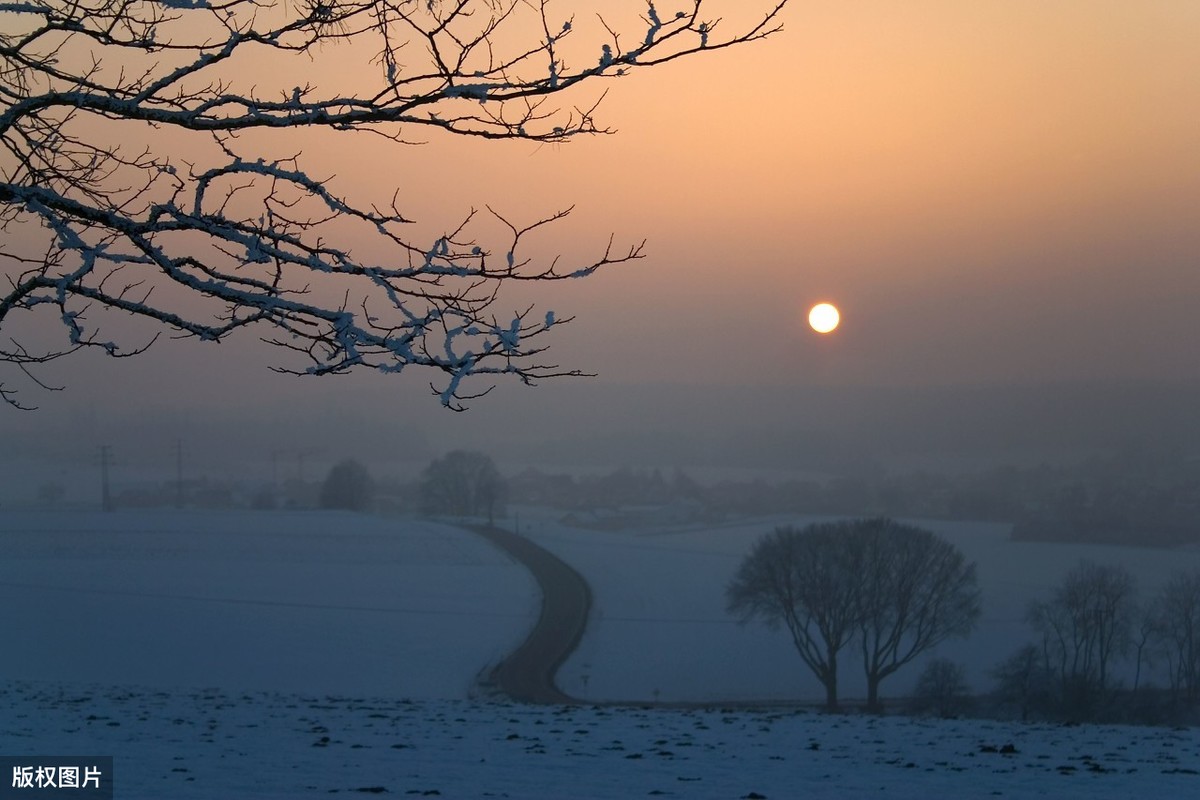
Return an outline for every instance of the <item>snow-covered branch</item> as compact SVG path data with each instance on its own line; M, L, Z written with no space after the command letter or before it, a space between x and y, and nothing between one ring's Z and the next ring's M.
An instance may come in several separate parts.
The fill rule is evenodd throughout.
M260 130L305 128L378 134L403 147L419 132L552 143L607 130L597 122L597 101L566 101L579 85L694 53L761 38L777 29L782 3L767 11L762 21L718 41L715 22L701 17L702 0L669 15L649 2L641 19L603 20L593 56L571 64L580 26L546 0L48 0L0 4L0 220L6 238L0 328L26 313L50 315L63 329L63 346L34 353L21 344L0 351L0 359L23 370L92 346L114 356L136 354L149 342L124 343L101 334L88 312L95 307L123 312L176 335L218 342L242 328L270 329L264 339L302 358L278 369L304 374L329 374L363 367L389 372L428 366L443 376L432 388L445 406L458 409L505 374L525 382L581 372L544 361L544 334L571 319L531 308L502 314L494 308L502 283L569 279L643 257L643 244L600 243L597 257L568 265L531 259L526 239L566 215L569 210L519 224L490 209L425 240L398 206L398 188L389 207L368 206L338 193L335 183L308 170L301 155L271 152ZM363 65L354 81L284 86L254 79L264 64L310 60L319 45L336 45ZM508 232L489 244L474 239L487 217ZM13 389L0 384L0 397L15 405ZM621 28L635 45L623 46Z

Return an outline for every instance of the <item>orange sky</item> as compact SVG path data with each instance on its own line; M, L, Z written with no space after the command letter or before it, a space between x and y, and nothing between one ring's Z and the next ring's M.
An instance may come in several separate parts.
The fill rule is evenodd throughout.
M576 218L545 237L546 248L585 253L612 232L625 241L648 237L650 259L550 293L559 311L579 314L575 328L561 337L559 355L618 380L893 383L911 381L942 383L1109 376L1175 376L1189 367L1200 330L1195 298L1200 296L1200 47L1200 6L1191 2L947 2L805 2L788 10L785 31L764 43L647 71L613 83L603 116L619 133L558 147L433 141L416 165L395 159L395 181L418 187L416 205L438 219L485 202L520 216L577 204ZM842 304L846 325L836 338L816 340L802 327L805 304L825 297ZM379 162L367 151L356 157L361 174L379 180Z
M660 354L627 366L638 375L654 374L665 355L676 377L697 376L714 357L728 365L716 374L743 381L791 381L795 370L829 382L970 382L1113 375L1174 376L1191 367L1200 331L1200 224L1200 7L1193 3L805 3L789 10L786 32L759 47L642 76L609 106L623 134L563 156L583 198L608 175L628 174L592 214L624 231L640 225L652 239L653 264L601 279L590 302L635 302L648 317L640 332ZM838 340L815 340L800 325L799 306L827 296L842 304L846 324ZM649 203L632 199L647 170L656 177L644 185ZM685 353L689 340L712 343L703 355ZM657 318L670 333L653 336Z
M786 30L765 42L663 66L611 82L602 119L620 132L559 146L438 139L416 149L341 137L305 154L314 173L337 173L336 189L387 200L398 185L405 212L435 229L485 203L524 219L575 203L575 215L539 240L544 253L594 254L614 232L618 243L648 239L649 258L582 281L510 295L513 308L531 297L579 321L559 333L554 355L564 363L600 372L603 381L794 385L991 383L1103 377L1196 378L1200 317L1200 4L1190 1L1019 0L797 3L784 14ZM185 375L232 368L248 395L266 396L280 384L258 361L241 363L246 347L182 345L121 372L142 397L170 396L163 370ZM808 304L827 298L842 307L843 327L833 336L818 339L803 324ZM346 71L372 68L350 54L330 49L319 58ZM393 391L422 399L427 379L414 374ZM578 42L589 34L585 3L563 3L579 10ZM370 380L370 392L391 391L389 383ZM745 8L742 0L713 7Z

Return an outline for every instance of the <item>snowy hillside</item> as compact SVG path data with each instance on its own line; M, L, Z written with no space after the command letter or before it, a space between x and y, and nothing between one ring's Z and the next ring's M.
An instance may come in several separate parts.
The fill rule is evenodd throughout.
M16 512L0 516L0 626L11 646L0 648L0 674L6 678L136 684L167 687L217 686L227 690L270 690L430 698L465 698L480 669L501 659L526 633L538 613L538 589L525 571L472 534L449 526L410 520L389 520L338 512L120 512L112 514Z
M537 614L538 590L522 569L467 531L432 523L335 513L9 514L0 518L0 615L7 642L0 654L0 753L115 755L117 798L312 799L334 795L548 798L686 797L690 798L1183 797L1200 795L1200 733L1187 730L829 716L787 709L703 709L624 706L530 707L469 699L477 676L518 644ZM571 529L523 516L523 530L576 565L596 589L593 626L564 672L564 689L585 696L678 699L803 696L805 677L782 635L734 624L722 615L724 581L762 525L696 532L598 533ZM966 527L950 532L980 565L986 604L1052 583L1079 555L1073 550L1012 551L999 529ZM1194 555L1122 551L1136 570L1165 569L1155 558L1191 559Z

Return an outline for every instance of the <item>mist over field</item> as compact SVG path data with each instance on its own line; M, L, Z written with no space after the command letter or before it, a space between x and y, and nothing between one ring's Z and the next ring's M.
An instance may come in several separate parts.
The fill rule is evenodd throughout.
M795 472L835 475L922 470L953 473L1007 465L1059 464L1122 451L1198 451L1200 427L1193 410L1200 404L1200 384L1136 381L1052 382L1034 384L939 387L810 387L619 384L597 377L549 384L530 392L512 386L466 414L448 415L428 406L420 392L410 392L401 415L388 394L319 396L322 388L297 378L284 385L300 397L277 408L213 404L202 407L135 396L114 408L74 402L47 427L28 414L0 418L1 448L38 466L19 470L0 496L21 505L30 480L46 480L90 462L99 444L120 444L118 468L152 472L174 470L174 443L184 441L191 471L260 479L297 475L305 459L310 480L338 459L354 456L387 473L409 477L435 455L457 448L485 450L510 472L528 466L596 471L627 467L688 468L718 477L723 471L759 471L775 477Z

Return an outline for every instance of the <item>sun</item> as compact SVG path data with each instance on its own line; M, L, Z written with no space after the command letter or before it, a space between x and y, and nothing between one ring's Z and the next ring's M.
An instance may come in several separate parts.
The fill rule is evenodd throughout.
M832 304L823 302L813 306L809 311L808 322L814 331L824 334L829 333L838 327L840 320L839 310Z

